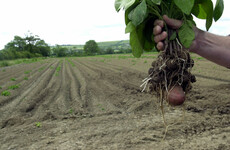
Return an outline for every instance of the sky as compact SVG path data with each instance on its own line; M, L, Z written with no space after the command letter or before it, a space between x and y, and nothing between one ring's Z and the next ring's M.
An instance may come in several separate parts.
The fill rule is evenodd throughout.
M3 49L5 45L13 39L15 35L23 37L28 33L28 31L35 35L37 35L47 43L50 45L60 44L84 44L89 40L94 40L97 42L119 40L128 40L130 35L125 34L124 11L117 13L114 7L114 0L0 0L0 49ZM226 35L230 34L230 0L225 0L225 9L222 18L211 27L209 31L216 34L222 35ZM197 26L202 29L205 29L205 22L196 19ZM215 0L214 1L215 6Z

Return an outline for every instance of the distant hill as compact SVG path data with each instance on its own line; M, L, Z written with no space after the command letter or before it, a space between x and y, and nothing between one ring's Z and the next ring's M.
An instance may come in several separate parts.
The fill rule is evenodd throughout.
M131 48L129 42L129 40L121 40L119 41L109 41L101 42L97 42L98 45L101 50L106 50L107 48L111 48L115 50L125 49L129 49ZM65 47L69 49L72 49L83 50L84 46L85 45L61 45L59 46Z

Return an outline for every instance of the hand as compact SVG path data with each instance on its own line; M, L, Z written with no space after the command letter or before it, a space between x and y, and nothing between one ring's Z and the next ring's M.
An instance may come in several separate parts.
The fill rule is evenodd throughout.
M157 48L158 50L162 50L164 49L164 45L162 41L166 39L168 35L167 32L163 31L162 30L163 26L164 28L164 22L172 29L176 30L180 28L182 24L182 21L169 18L167 15L164 15L163 18L163 20L156 20L154 23L154 27L153 32L154 36L154 40L157 44Z

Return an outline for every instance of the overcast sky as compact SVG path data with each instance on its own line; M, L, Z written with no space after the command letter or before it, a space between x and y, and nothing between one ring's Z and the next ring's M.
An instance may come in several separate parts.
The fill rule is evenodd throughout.
M24 37L25 34L29 31L43 39L50 45L61 44L85 44L85 42L92 39L96 41L96 42L118 40L125 40L129 38L129 34L125 34L124 12L117 13L114 8L114 0L0 0L0 50L17 35ZM222 35L226 35L230 34L230 1L226 0L224 13L222 19L210 28L210 32ZM198 27L205 29L205 22L198 21L196 19Z

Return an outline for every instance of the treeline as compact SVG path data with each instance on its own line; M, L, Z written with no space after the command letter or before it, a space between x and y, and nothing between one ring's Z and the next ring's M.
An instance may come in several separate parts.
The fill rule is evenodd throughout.
M63 46L58 45L50 47L45 41L41 39L36 35L29 34L24 37L24 38L19 36L15 36L13 40L5 45L4 49L0 51L0 60L9 60L23 58L45 57L56 57L77 56L84 56L101 55L105 54L126 53L130 53L132 52L130 48L128 49L118 48L120 49L113 49L112 47L102 48L98 47L98 45L94 40L90 40L85 43L84 48L80 50L75 48L74 47L70 48Z
M75 47L71 47L71 45L57 45L54 47L52 47L52 55L55 56L59 57L74 56L91 56L96 55L113 54L126 53L130 53L132 52L131 48L127 49L122 48L116 49L115 49L111 47L103 48L99 47L97 43L93 40L90 40L86 42L83 48L83 51L82 49L80 50Z
M0 51L0 60L6 60L22 58L26 58L41 57L45 57L50 56L51 52L50 46L43 40L38 37L38 36L30 34L31 35L25 35L27 36L23 38L19 36L15 36L13 40L5 45L4 49Z

